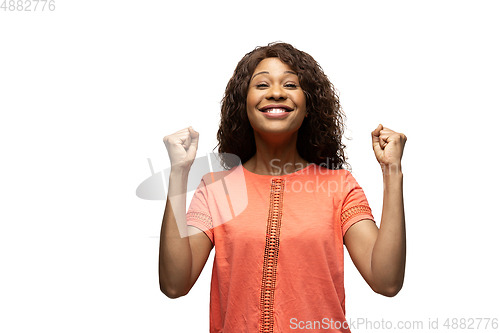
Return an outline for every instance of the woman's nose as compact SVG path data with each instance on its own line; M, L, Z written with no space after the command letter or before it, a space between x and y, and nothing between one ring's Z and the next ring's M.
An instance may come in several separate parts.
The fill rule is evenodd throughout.
M273 99L277 100L282 99L287 99L288 96L285 90L279 85L275 85L271 87L270 88L266 97L269 99Z

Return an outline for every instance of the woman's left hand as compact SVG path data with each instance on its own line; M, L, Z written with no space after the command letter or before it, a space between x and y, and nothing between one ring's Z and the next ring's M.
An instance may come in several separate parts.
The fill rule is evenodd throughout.
M403 133L398 133L380 124L371 134L372 136L373 149L376 157L383 170L384 171L394 169L401 170L401 161L404 148L407 138Z

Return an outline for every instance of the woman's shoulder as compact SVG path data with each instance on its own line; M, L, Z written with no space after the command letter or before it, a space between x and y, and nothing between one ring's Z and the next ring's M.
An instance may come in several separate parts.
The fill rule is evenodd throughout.
M235 166L228 170L217 171L209 172L203 175L201 180L202 184L209 188L213 190L225 192L227 194L229 188L233 189L245 187L245 176L242 168L240 164L239 166ZM209 186L211 185L217 185L215 186Z

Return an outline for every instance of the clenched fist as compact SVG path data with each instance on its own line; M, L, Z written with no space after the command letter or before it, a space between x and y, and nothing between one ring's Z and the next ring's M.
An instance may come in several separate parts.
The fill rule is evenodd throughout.
M191 126L181 130L173 134L164 137L163 141L168 151L172 169L178 168L185 170L189 170L195 159L198 146L199 133L193 130Z
M371 133L372 137L373 149L376 157L384 172L387 170L401 171L401 162L403 151L407 138L404 134L396 132L379 124L379 126Z

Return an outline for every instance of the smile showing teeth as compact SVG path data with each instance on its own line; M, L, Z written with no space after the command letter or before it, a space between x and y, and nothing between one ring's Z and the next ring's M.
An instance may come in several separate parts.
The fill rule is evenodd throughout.
M263 112L270 113L283 113L287 112L287 110L279 108L274 108L272 109L268 109Z

